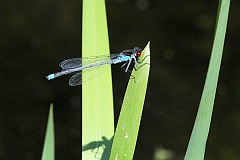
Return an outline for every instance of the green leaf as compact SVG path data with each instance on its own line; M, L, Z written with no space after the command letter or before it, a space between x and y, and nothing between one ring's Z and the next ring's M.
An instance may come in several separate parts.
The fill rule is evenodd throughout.
M50 108L49 112L48 123L46 133L44 144L42 155L42 160L52 160L56 159L54 157L54 128L53 109L53 104L50 104Z
M140 59L144 59L142 63L140 68L136 71L132 71L132 76L136 78L131 78L128 84L121 111L116 130L115 134L111 153L110 160L132 160L134 152L138 134L142 113L146 92L149 74L150 66L150 41L143 51Z
M220 0L218 14L214 41L209 66L205 83L198 111L194 126L188 146L186 154L184 160L203 160L206 146L206 143L209 131L214 103L219 73L221 62L225 36L227 24L229 10L230 4L230 0Z
M114 133L114 128L113 101L112 88L111 69L110 65L107 65L104 71L98 74L103 66L98 68L93 71L96 76L91 79L87 79L84 72L83 73L82 78L83 82L82 87L82 149L82 159L84 160L103 159L101 160L109 159L110 150L111 146L111 139ZM106 13L105 4L105 0L84 0L83 3L82 32L82 57L97 56L110 53L109 50L108 32L107 25Z

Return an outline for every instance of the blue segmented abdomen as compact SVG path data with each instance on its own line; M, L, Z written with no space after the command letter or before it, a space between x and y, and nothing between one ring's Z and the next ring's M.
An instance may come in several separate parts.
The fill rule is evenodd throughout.
M112 60L112 63L115 64L127 61L131 58L130 56L122 55L121 55L117 58Z
M123 62L124 61L128 61L131 57L130 56L122 55L118 58Z
M124 55L120 55L116 60L115 58L113 62L114 64L123 62L127 61L132 57Z
M53 74L49 74L51 75L46 76L48 80L54 79L55 77L55 75Z

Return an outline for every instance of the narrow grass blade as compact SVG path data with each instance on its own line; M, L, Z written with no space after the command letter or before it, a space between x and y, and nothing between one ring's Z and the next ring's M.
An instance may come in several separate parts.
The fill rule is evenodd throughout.
M140 67L137 71L133 71L132 74L135 78L130 79L125 95L121 111L116 130L115 134L111 153L110 160L132 160L134 152L138 134L142 113L146 92L147 86L150 67L150 42L149 42L142 53L141 59L145 58Z
M216 27L214 40L211 57L209 66L205 83L200 103L199 108L190 140L185 157L185 160L203 160L206 146L206 143L209 131L214 103L215 96L220 67L221 63L223 49L226 30L229 10L230 4L230 0L220 0L218 13Z
M54 144L54 127L53 110L53 103L52 105L51 103L49 112L48 123L46 133L44 144L42 155L42 160L53 160L55 159L54 156L55 149L53 148L55 147Z
M112 141L111 142L114 132L114 126L113 103L112 87L111 74L111 69L109 66L108 69L97 76L88 82L86 84L85 82L90 79L86 79L83 72L82 78L83 82L82 87L82 160L90 160L97 159L108 160ZM82 57L98 56L110 53L109 50L108 32L107 25L106 13L105 4L105 0L84 0L83 3L82 34Z

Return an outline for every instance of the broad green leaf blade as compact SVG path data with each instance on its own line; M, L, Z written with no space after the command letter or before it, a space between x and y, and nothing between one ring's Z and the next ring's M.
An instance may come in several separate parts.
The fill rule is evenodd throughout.
M110 159L111 160L132 160L134 152L138 134L142 113L145 98L150 68L150 42L149 42L142 53L141 59L145 58L141 65L142 65L137 71L133 71L132 74L135 78L131 78L128 84L123 103L114 138Z
M49 113L48 122L45 138L43 150L42 155L42 160L53 160L55 159L54 156L55 149L53 148L55 147L54 144L54 127L53 110L53 104L51 104L50 107Z
M219 73L221 62L225 36L227 24L229 10L230 4L230 0L220 0L217 20L216 27L215 35L212 52L208 70L206 79L198 111L194 126L188 146L187 151L185 156L185 160L203 160L206 146L206 143L209 131L214 103L215 96Z
M113 99L112 90L111 69L109 65L106 71L102 72L99 74L96 73L96 78L94 77L90 80L85 78L84 72L82 78L83 82L82 87L82 160L90 160L97 159L108 160L110 152L111 144L111 138L113 137L114 131ZM105 4L105 0L84 0L83 3L82 34L82 57L98 56L110 53L109 50L108 32L107 25L106 13ZM86 83L84 82L89 81Z

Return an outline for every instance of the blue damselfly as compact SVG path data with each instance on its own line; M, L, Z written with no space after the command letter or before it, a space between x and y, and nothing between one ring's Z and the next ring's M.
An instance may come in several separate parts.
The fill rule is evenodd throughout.
M136 65L138 65L138 61L140 56L141 56L142 49L138 47L133 48L135 49L128 49L116 54L105 55L101 56L97 56L82 58L74 58L65 60L58 65L62 68L61 72L54 73L47 76L45 77L49 80L53 79L60 76L76 72L78 72L72 76L69 80L69 85L72 86L81 85L82 83L82 72L88 71L104 65L113 64L123 63L124 64L120 67L123 68L127 73L129 70L130 65L133 61ZM82 61L84 61L84 65L82 65Z

